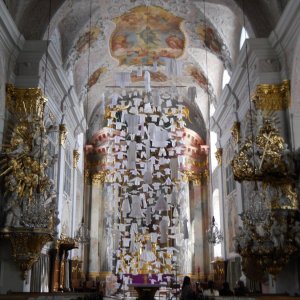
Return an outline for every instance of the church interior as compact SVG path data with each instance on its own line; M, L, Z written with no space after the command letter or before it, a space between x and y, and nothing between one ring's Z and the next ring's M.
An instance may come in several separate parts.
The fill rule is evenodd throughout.
M205 290L212 280L219 291L225 281L234 292L238 281L243 283L247 292L238 299L288 299L300 295L300 216L299 209L300 117L300 0L0 0L0 299L137 299L180 299L183 277L190 276L193 288Z

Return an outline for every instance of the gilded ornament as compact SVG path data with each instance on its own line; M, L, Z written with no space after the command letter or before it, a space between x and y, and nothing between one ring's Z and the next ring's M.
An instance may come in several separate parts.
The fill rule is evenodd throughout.
M53 240L53 236L51 232L47 230L43 230L37 229L33 230L28 228L20 228L22 229L6 230L0 233L2 237L9 239L12 247L12 254L21 271L22 278L26 280L27 273L32 267L35 262L37 262L40 256L42 248L46 243Z
M261 84L257 86L255 94L252 98L252 100L255 104L255 108L264 111L274 111L283 110L287 109L290 105L291 100L290 95L290 84L289 80L285 80L280 84Z
M215 153L215 156L217 160L219 167L222 163L222 158L223 150L222 148L218 148Z
M254 224L244 215L242 215L243 227L240 227L235 240L236 252L240 254L243 258L244 263L242 263L243 270L248 277L252 279L256 279L257 273L262 274L267 272L275 278L280 273L282 269L288 262L291 256L298 252L300 248L300 229L299 222L295 221L297 210L274 209L276 210L271 210L269 215L262 224ZM255 273L247 261L256 261L256 271Z
M59 127L59 139L60 145L64 146L66 139L66 137L68 133L67 129L65 124L60 124Z
M263 191L265 198L269 199L270 203L270 208L273 209L297 210L298 210L298 197L293 183L291 182L284 182L280 184L276 182L273 183L275 184L264 182L263 185Z
M291 155L283 138L278 131L268 119L264 119L263 124L254 140L250 137L245 140L239 151L234 157L232 161L233 172L235 180L240 181L246 180L251 181L259 180L275 182L282 180L286 180L294 174L291 174L293 167L293 163Z
M234 122L232 127L231 129L231 133L235 143L239 143L240 139L240 122L236 121L237 122Z
M44 96L40 88L17 88L10 84L7 84L6 89L6 102L7 108L10 113L20 116L21 120L23 117L27 118L30 116L31 119L41 119L43 115L44 111L45 103L46 105L47 100Z
M183 180L184 182L188 182L190 181L196 184L199 184L201 181L201 175L200 173L198 174L193 171L189 170L186 170L182 173L184 174L183 176Z
M105 114L104 115L105 119L110 119L111 117L111 109L109 107L105 107Z
M190 118L190 113L188 107L184 107L182 111L183 114L186 119L191 123L192 123L192 122Z
M104 183L105 182L106 182L107 173L106 169L105 171L101 171L97 173L92 175L92 183L96 185L100 185Z
M80 159L80 154L78 150L73 150L73 168L76 169L78 165L79 157Z
M114 112L121 111L125 110L129 108L129 105L117 105L117 106L113 108L109 107L110 106L105 107L105 113L104 115L105 119L108 119L112 117L112 116L111 112L114 111Z
M58 239L58 244L59 248L64 249L70 250L76 248L78 248L78 243L76 239L65 235L62 232L59 241Z
M182 110L178 109L168 109L168 111L166 113L167 116L174 116L181 112L184 117L191 123L192 123L192 120L190 118L190 112L188 108L186 107L185 106Z
M12 129L10 142L6 146L1 154L2 155L0 176L4 176L4 184L6 188L6 196L10 195L8 198L13 202L17 202L21 203L24 199L30 202L33 201L37 193L43 195L50 187L50 183L45 172L46 168L51 161L49 161L49 156L47 151L48 139L46 130L43 121L43 117L44 99L38 89L17 89L12 86L7 86L7 98L9 103L14 103L14 108L11 106L11 113L15 108L15 115L23 114L17 120L14 128ZM33 96L37 97L34 100Z
M7 89L7 105L8 109L15 118L15 125L10 134L10 140L1 154L1 169L0 174L3 178L5 190L4 198L5 204L4 217L1 221L3 227L2 236L10 239L13 251L13 255L20 267L23 275L31 268L32 264L38 260L41 250L45 243L51 240L55 233L56 227L59 222L56 209L56 193L54 183L47 178L46 169L51 161L49 161L49 154L47 150L48 141L47 132L44 125L43 119L44 107L46 100L43 96L40 89L18 89L8 84Z

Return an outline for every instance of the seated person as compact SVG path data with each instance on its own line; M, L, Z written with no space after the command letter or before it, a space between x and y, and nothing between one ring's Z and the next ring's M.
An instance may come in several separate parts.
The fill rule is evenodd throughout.
M214 288L214 282L211 280L208 281L208 286L207 286L208 288L204 290L203 295L206 296L219 296L219 291Z
M224 282L222 287L223 288L219 290L220 297L221 296L233 296L234 294L232 290L230 290L230 287L228 282Z
M181 293L180 300L192 300L196 299L196 296L194 290L192 288L190 277L186 276L185 276L183 281Z

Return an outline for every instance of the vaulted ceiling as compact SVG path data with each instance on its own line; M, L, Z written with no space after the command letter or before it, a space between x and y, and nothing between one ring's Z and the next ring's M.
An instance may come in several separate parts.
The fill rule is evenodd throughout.
M62 64L74 85L80 101L84 102L88 98L88 118L90 123L98 117L102 99L101 95L108 92L115 84L114 77L117 72L131 72L132 85L143 86L142 78L137 72L140 66L150 71L152 84L156 86L181 86L185 94L189 86L197 87L197 96L196 103L187 103L190 109L193 122L189 126L203 135L208 116L208 98L215 102L221 91L223 69L232 72L239 50L241 31L245 20L249 35L255 37L267 37L276 24L284 8L286 1L274 0L167 0L24 0L10 0L5 2L19 30L27 40L51 39L61 56ZM167 72L163 57L176 58L183 63L182 76L174 78ZM153 60L158 62L157 70L153 69Z

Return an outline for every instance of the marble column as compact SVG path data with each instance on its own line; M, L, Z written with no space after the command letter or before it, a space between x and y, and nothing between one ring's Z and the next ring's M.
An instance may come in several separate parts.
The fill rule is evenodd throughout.
M74 150L73 153L73 179L72 184L73 189L72 198L72 212L71 231L71 236L74 237L75 237L77 232L76 231L78 228L80 220L79 221L76 217L78 208L77 205L78 205L77 200L77 167L79 156L79 152L76 150ZM71 250L70 253L70 258L72 261L73 256L75 256L74 254L78 252L77 249L75 251Z
M102 189L103 185L101 182L93 180L92 184L90 202L90 220L89 218L90 226L90 237L89 254L88 275L89 279L96 279L97 276L99 276L100 266L100 246L102 249L102 239L100 235L101 230L99 225L101 224L101 210L103 210L102 205Z
M202 236L203 236L202 240L203 262L203 271L201 271L201 273L203 272L206 279L210 272L210 265L209 244L207 238L206 232L207 230L209 225L210 219L208 212L208 180L210 180L206 177L203 177L201 183L201 190L200 188L201 196L201 201L202 231Z
M113 199L113 191L112 187L109 183L105 183L102 185L102 189L101 200L100 198L101 204L99 214L99 246L100 252L99 250L100 256L100 271L102 275L111 272L112 256L113 246L112 242L113 240L112 223L111 207Z
M197 277L203 277L205 268L204 255L204 247L205 239L203 222L204 220L203 203L201 187L201 183L195 180L190 186L190 191L191 213L191 220L194 225L194 258L193 262L192 273L195 274L196 278L201 279Z

